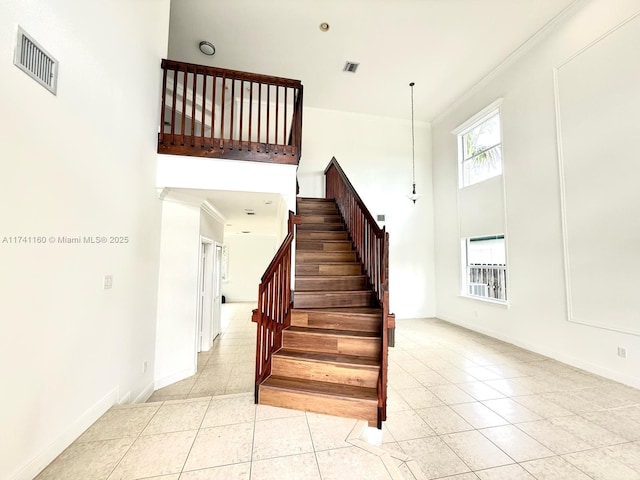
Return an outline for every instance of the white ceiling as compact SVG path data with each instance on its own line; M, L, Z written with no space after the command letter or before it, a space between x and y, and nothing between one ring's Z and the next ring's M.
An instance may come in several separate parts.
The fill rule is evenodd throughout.
M280 235L278 218L279 218L279 208L285 209L284 200L280 194L266 193L210 190L195 189L171 188L166 190L164 198L196 205L201 205L206 202L213 206L217 212L224 218L225 234ZM250 210L255 215L247 215Z
M411 118L409 82L415 81L415 112L417 120L430 121L494 69L513 52L576 0L172 0L168 57L175 60L297 79L304 83L305 106L401 118ZM276 227L277 206L282 199L277 195L190 190L181 193L211 202L226 218L226 234L250 231L254 234L273 232ZM202 39L212 42L217 50L213 57L203 55L197 48ZM361 63L356 74L342 72L345 61ZM331 28L325 34L318 29L321 22L328 22ZM255 209L256 216L246 216L245 208Z
M576 0L242 0L172 0L171 6L169 58L176 60L298 79L305 85L305 106L403 118L410 118L410 82L415 81L416 119L430 121L508 57L514 51ZM216 54L209 58L198 51L200 40L208 40L216 46ZM342 72L345 61L359 62L360 66L356 74ZM330 30L324 34L319 28L321 22L329 22Z

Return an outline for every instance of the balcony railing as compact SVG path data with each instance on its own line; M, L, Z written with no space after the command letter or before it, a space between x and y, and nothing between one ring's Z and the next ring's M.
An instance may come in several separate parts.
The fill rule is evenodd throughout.
M301 81L167 60L163 60L162 102L158 149L159 153L291 164L298 164L301 155L303 88Z
M506 302L507 296L506 273L506 265L502 264L471 264L467 266L467 277L468 295L488 298Z

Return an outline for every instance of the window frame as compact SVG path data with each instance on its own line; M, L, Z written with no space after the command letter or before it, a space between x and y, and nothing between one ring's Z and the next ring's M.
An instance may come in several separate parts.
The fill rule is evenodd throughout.
M507 247L507 243L505 234L499 234L495 235L486 235L461 238L461 296L472 299L501 304L502 305L508 305L509 300L508 291L508 280ZM503 271L502 277L498 272L498 281L504 293L504 298L498 298L487 295L476 295L471 292L469 277L470 279L469 248L469 243L473 241L490 241L493 240L502 240L503 244L505 259L505 264L486 264L490 270L492 265L494 270ZM479 266L485 264L473 264Z
M504 173L504 166L502 120L501 105L504 99L500 98L489 105L460 125L451 132L456 135L458 158L458 184L460 190L483 182L501 175ZM464 136L480 125L490 120L497 115L499 120L499 134L500 142L475 154L467 159L464 158ZM500 173L476 182L467 184L464 183L464 165L465 161L470 161L475 157L495 148L500 146Z

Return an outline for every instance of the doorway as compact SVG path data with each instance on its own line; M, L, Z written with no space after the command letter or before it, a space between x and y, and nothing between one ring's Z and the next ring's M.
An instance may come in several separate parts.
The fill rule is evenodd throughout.
M221 300L221 277L222 245L207 238L201 236L198 283L196 333L196 352L207 351L211 349L214 339L220 334Z

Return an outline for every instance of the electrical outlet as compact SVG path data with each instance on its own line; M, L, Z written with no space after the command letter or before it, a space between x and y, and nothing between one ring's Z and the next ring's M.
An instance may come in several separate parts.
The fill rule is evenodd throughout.
M143 374L147 372L147 370L148 364L146 360L143 363L142 372Z
M622 358L626 358L627 356L627 349L623 347L618 347L617 350L617 355Z
M111 275L105 275L103 281L103 289L111 289L113 285L113 276Z

